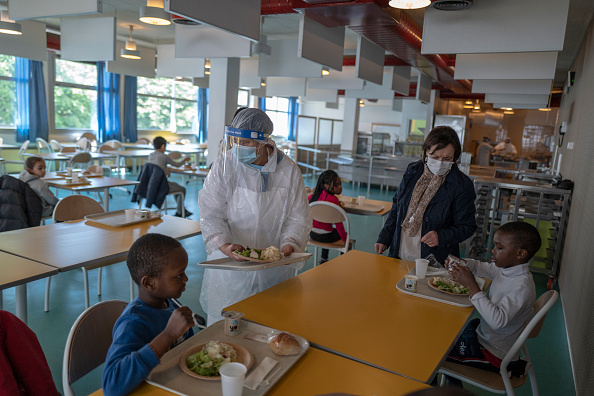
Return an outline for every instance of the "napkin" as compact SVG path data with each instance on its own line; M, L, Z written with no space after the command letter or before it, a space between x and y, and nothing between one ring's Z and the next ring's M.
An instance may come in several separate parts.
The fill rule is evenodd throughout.
M270 357L265 357L255 370L250 373L245 380L244 386L252 390L256 390L256 389L269 372L275 367L278 362Z

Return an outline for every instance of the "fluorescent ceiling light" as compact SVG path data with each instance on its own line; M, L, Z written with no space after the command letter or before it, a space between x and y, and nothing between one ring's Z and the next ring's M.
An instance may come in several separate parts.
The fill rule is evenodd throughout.
M122 58L131 59L141 59L140 53L141 52L137 49L135 41L133 41L132 37L133 27L134 26L130 25L130 40L126 42L125 48L121 50L121 56Z
M403 9L417 9L426 7L431 4L431 0L392 0L389 2L389 6L396 8Z
M322 70L322 76L326 76L330 74L329 68L327 67L323 67Z
M167 25L171 24L170 14L164 11L164 0L147 0L147 6L140 7L140 21L148 24L157 25Z
M210 69L211 67L210 60L208 59L206 59L205 63L205 67L206 69Z
M8 14L8 10L2 10L0 13L0 33L8 34L13 35L22 35L21 25L10 19Z

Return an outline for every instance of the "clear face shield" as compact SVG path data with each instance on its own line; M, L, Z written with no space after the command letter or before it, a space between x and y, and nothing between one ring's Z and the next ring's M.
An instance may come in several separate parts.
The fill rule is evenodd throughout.
M269 154L266 146L270 144L270 140L267 134L260 132L228 127L225 128L224 151L223 149L225 172L228 166L240 166L247 165L256 169L260 169L267 163Z

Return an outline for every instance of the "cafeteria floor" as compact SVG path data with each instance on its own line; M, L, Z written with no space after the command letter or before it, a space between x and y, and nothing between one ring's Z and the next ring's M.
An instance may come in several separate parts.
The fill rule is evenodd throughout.
M50 312L43 311L46 279L28 283L28 324L36 333L44 351L58 389L62 394L62 362L64 346L70 327L84 309L83 282L82 271L77 270L62 273L52 279L50 298ZM575 395L573 379L570 363L566 331L561 304L559 301L548 314L543 330L538 338L528 341L529 350L534 361L540 395ZM201 235L186 239L181 242L189 255L189 263L187 273L189 279L186 290L180 300L196 312L205 316L199 303L199 297L203 274L203 269L195 264L207 259ZM104 300L116 299L129 300L129 282L128 273L125 263L119 263L103 269L102 296L96 296L97 270L89 271L89 279L91 304ZM356 250L372 252L376 237L382 225L381 217L350 215L352 236L356 241ZM76 394L86 395L98 389L101 385L102 366L73 385ZM198 191L202 186L202 182L191 182L187 187L186 207L193 213L191 219L199 220L197 197ZM130 196L124 192L113 189L110 204L111 211L135 206L130 202ZM14 288L3 291L4 301L4 309L15 313ZM394 189L388 192L373 188L368 198L390 201L394 194ZM360 191L348 183L343 183L343 194L347 196L365 195L366 190L363 186ZM546 291L546 277L539 274L534 275L538 296ZM517 395L531 395L529 383L518 390ZM490 393L465 385L470 390L479 395L485 395ZM315 187L316 179L305 178L306 186ZM312 269L311 258L301 271ZM170 196L169 207L175 207L173 200ZM174 175L172 179L180 183L181 178ZM60 190L59 197L63 197L65 193ZM330 258L335 257L335 253L331 251Z

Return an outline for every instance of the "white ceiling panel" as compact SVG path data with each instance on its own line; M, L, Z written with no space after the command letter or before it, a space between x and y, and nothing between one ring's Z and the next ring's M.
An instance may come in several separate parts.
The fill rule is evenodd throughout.
M105 18L86 18L64 19L61 24L61 34L60 38L61 59L75 61L115 61L116 25L115 17L107 17Z
M342 70L344 49L345 27L339 27L329 28L322 25L302 14L300 18L300 28L298 44L298 56L318 63L339 71Z
M335 71L331 71L330 74L321 78L308 78L308 88L323 89L363 89L365 82L362 80L355 77L355 66L346 66L341 72Z
M102 0L54 0L50 1L44 0L10 0L9 5L9 13L11 18L15 20L39 18L49 17L78 15L89 14L97 14L102 12Z
M403 95L408 96L410 88L411 70L411 66L396 66L393 68L392 85L391 89Z
M554 79L557 56L557 52L532 52L530 53L508 53L486 54L460 54L456 56L456 63L454 77L457 80L472 79Z
M197 78L195 77L192 79L193 85L203 88L209 88L209 75L205 75L205 76L201 78Z
M258 68L259 59L242 58L240 61L240 68L239 87L246 88L260 88L262 79L258 73L259 66Z
M165 9L171 13L191 19L216 27L225 31L254 41L258 41L260 36L260 22L261 0L165 0Z
M423 73L419 73L418 79L417 80L417 84L416 99L424 103L429 103L431 100L431 93L432 79Z
M16 35L0 34L0 51L2 54L15 56L40 61L47 61L47 52L46 25L42 22L26 21L19 21L22 31L22 35Z
M108 72L124 75L146 77L151 78L155 77L155 66L156 50L137 46L137 48L140 52L141 59L125 59L120 56L121 50L125 47L125 43L117 42L116 45L116 60L106 62Z
M370 82L366 83L363 89L359 90L345 90L345 97L365 99L383 99L392 100L394 97L394 92L392 89L394 74L393 67L385 67L383 75L383 83L380 85Z
M203 26L189 26L176 24L175 29L175 54L176 58L216 58L239 57L251 57L251 41L249 40L216 28Z
M429 7L425 8L421 54L448 54L539 51L561 51L563 48L569 4L569 0L474 0L473 6L466 10L454 12L445 12Z
M301 96L305 96L306 92L306 78L278 77L270 77L266 79L266 92L267 96L278 96L287 97L294 96L296 97Z
M298 57L298 39L293 40L271 40L267 42L271 47L271 55L266 58L266 62L259 62L259 75L262 77L322 77L322 65L303 58Z
M205 62L205 58L192 58L180 59L175 57L175 44L162 44L157 46L157 68L156 75L159 77L175 77L179 76L186 77L204 77Z
M485 96L485 103L524 103L528 104L537 103L547 103L550 95L520 94L493 94L487 93Z
M500 80L474 79L472 86L472 93L490 93L513 94L549 94L552 84L552 79L508 80Z
M523 109L534 109L545 108L547 107L547 103L536 104L510 103L494 103L492 108L502 108Z
M306 90L306 95L302 98L307 101L318 101L329 102L334 103L338 101L338 90L322 89L315 89L307 87Z
M385 54L384 49L364 38L359 36L357 47L356 63L355 68L357 77L370 82L381 85L383 80L383 74Z

